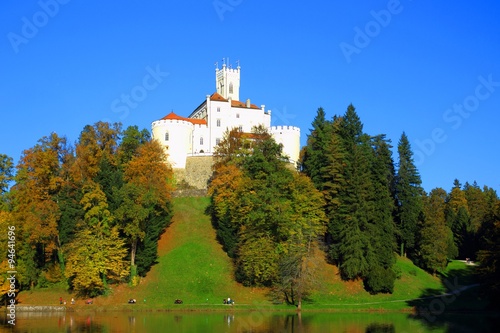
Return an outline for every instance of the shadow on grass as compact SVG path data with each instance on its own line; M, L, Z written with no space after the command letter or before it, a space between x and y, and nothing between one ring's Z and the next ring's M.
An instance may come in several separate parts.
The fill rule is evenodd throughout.
M408 305L414 308L414 313L408 317L421 321L428 329L444 328L446 332L496 332L500 323L500 318L497 312L493 311L491 306L491 302L480 286L478 277L473 266L467 266L463 268L449 270L444 274L438 275L445 289L438 289L428 288L423 291L419 298L407 301Z

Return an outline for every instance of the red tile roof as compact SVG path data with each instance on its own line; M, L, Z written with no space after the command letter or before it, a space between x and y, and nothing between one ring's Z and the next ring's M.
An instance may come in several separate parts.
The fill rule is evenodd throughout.
M206 120L202 119L188 118L183 117L178 115L173 112L172 112L167 115L164 117L160 119L163 120L181 120L190 122L193 124L200 124L205 125L207 124Z
M231 101L231 106L233 107L246 108L246 103L240 101L236 101L235 100ZM253 104L250 104L250 108L255 109L260 109L260 108Z
M218 93L216 92L210 96L210 100L215 101L229 101L226 99L224 99L224 97ZM246 103L244 102L239 101L235 100L231 100L231 106L233 107L246 108ZM250 108L255 109L260 109L259 107L254 104L250 104Z
M210 96L210 100L215 101L227 101L227 99L224 99L224 97L218 93L216 92L214 93Z

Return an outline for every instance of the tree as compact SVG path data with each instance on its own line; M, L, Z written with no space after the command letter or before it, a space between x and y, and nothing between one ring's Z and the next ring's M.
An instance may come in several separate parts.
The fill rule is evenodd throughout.
M498 299L498 295L500 294L500 202L497 197L496 203L494 205L494 215L491 223L485 223L483 226L484 230L483 247L478 251L477 258L480 262L479 271L488 294L493 299Z
M300 160L301 171L310 177L317 189L322 190L323 182L323 170L327 165L327 160L325 157L327 154L327 149L329 142L331 131L331 125L332 123L326 120L324 111L322 107L318 108L316 116L312 123L312 129L311 129L307 139L307 145L303 148L301 162Z
M117 158L118 142L121 130L121 125L117 123L112 125L105 122L98 122L92 126L86 125L80 135L76 148L76 159L72 166L72 177L76 184L81 184L90 180L94 180L100 169L100 163L104 157L113 165L117 165L116 156Z
M421 262L421 266L430 272L435 276L438 271L446 269L451 237L451 231L446 224L445 213L445 207L447 195L446 191L441 188L436 188L431 191L429 196L423 196L425 219L419 223L419 232L418 247L419 259Z
M291 201L292 199L292 216L288 228L288 234L285 242L279 244L281 254L278 263L278 269L279 273L275 288L283 294L286 302L296 306L300 311L303 299L313 287L317 279L316 271L317 265L315 254L318 238L326 232L326 217L323 209L324 203L323 197L320 192L316 190L311 180L306 176L302 174L294 174L294 180L292 184Z
M417 229L417 225L422 213L422 195L423 191L421 187L421 179L413 160L413 153L408 138L403 131L398 145L399 165L396 181L397 217L398 234L401 256L406 256L408 253L413 254L415 247L415 237Z
M94 183L88 185L83 189L84 193L81 203L85 211L84 220L72 242L66 246L67 257L65 275L69 280L73 288L78 294L94 296L101 294L105 291L109 280L118 281L129 273L125 259L127 252L123 240L119 237L118 226L112 226L114 218L108 208L106 197L99 184Z
M120 144L118 148L119 165L124 165L128 163L136 154L139 147L144 144L150 141L151 139L150 133L145 129L139 131L138 126L130 126L123 132L123 136Z
M223 138L220 142L214 149L214 153L213 158L214 158L213 171L216 172L219 167L228 164L234 164L240 166L243 160L251 154L252 148L259 136L265 135L262 131L258 132L254 129L253 133L246 133L242 132L237 128L233 128L233 129L226 131Z
M124 242L119 236L118 227L107 228L100 220L94 227L83 227L77 234L74 240L67 247L68 256L65 274L70 281L74 291L83 296L89 296L93 297L104 293L105 292L108 281L118 281L128 275L128 266L125 260L127 251Z
M238 131L229 131L217 150L214 172L209 188L211 199L210 210L219 240L230 256L234 258L237 280L247 285L274 286L281 298L292 293L293 297L284 297L290 302L299 306L307 289L306 278L311 271L304 270L308 265L303 264L311 257L317 237L324 232L324 217L322 196L314 187L308 178L289 169L282 154L282 149L263 128L254 128L252 135L242 136Z
M56 198L61 188L63 181L61 174L61 165L67 153L66 140L53 133L48 137L44 137L32 148L24 151L17 167L18 171L15 178L16 183L12 189L14 201L13 214L19 228L17 234L19 242L23 244L19 250L19 255L24 259L20 262L24 265L27 279L23 280L32 286L36 284L41 270L45 268L47 264L57 259L57 254L59 250L58 233L57 227L60 213Z
M171 209L172 175L172 169L166 162L165 152L158 142L151 140L138 147L136 153L125 166L124 173L125 184L120 191L122 205L115 211L122 230L127 237L130 245L130 259L131 271L134 276L136 264L136 256L139 244L144 242L147 232L149 237L148 246L153 246L154 252L148 251L148 255L153 254L144 268L146 271L153 264L157 257L157 242L161 234L170 223L172 213ZM151 225L151 219L160 223ZM142 270L141 274L146 273Z
M370 268L365 278L365 288L372 293L392 293L396 276L392 268L396 261L395 254L396 245L395 234L395 227L393 216L395 211L394 188L394 182L395 176L390 143L390 141L386 140L384 135L378 135L371 139L373 150L371 161L371 188L369 202L370 200L367 230L369 235L370 250L368 254L369 258Z
M5 204L5 194L7 193L10 183L13 179L13 172L14 166L12 158L4 154L0 154L0 211Z
M211 199L210 211L212 218L212 223L216 231L218 241L223 245L223 248L230 258L235 258L237 246L239 241L240 220L237 212L232 208L236 207L247 186L244 182L248 182L248 178L244 176L242 170L233 164L221 164L214 172L213 176L208 188L208 193ZM245 214L245 211L239 212Z
M370 265L367 253L369 249L369 236L365 231L368 225L369 213L369 201L371 184L370 169L370 150L368 137L363 132L363 126L353 106L350 104L344 116L334 121L333 133L329 147L329 155L328 165L325 169L325 189L326 209L329 220L328 229L331 239L329 254L331 259L338 264L343 279L353 279L364 276L368 273Z

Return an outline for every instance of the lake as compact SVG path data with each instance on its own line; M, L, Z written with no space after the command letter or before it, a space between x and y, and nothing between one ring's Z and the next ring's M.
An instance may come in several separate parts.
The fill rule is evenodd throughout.
M17 312L15 326L8 324L4 315L0 324L0 332L46 333L69 332L122 333L175 332L184 333L237 333L284 333L367 332L376 333L409 332L496 332L497 325L489 317L467 315L463 314L439 319L432 323L428 322L424 318L416 319L410 318L410 314L398 313L345 313L305 312L300 315L293 313L252 311L246 312L235 311L219 312L180 312L174 311L134 312L91 312L81 313L77 312L55 313L33 312Z

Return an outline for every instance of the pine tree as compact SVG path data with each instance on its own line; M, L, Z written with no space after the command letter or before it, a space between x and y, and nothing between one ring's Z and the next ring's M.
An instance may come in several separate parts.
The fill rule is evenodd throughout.
M480 263L478 270L481 276L485 289L491 297L491 299L497 299L500 294L500 201L494 190L485 187L483 191L486 193L491 201L491 216L489 216L490 220L484 223L483 222L481 233L481 248L477 254L477 259Z
M398 144L399 166L396 181L397 215L398 236L401 256L405 256L412 253L415 248L415 237L417 229L417 225L422 213L422 195L423 191L421 187L421 179L413 160L413 153L408 138L404 132L403 132Z
M370 169L370 149L368 137L362 132L362 124L353 106L350 104L344 116L334 121L333 128L328 154L328 165L325 169L324 183L327 215L329 219L328 229L331 240L329 255L338 265L343 278L348 279L365 276L369 270L370 265L368 252L371 252L368 235L365 231L368 225L369 215L369 201L371 184Z
M327 160L325 157L327 153L327 147L329 143L331 132L331 122L326 120L324 111L322 107L318 108L316 116L312 123L312 129L311 129L307 139L307 144L303 149L300 165L303 172L310 177L317 189L322 190L323 182L323 170L327 165Z
M394 252L396 247L395 234L395 227L393 219L393 215L395 210L394 199L392 195L392 190L395 176L390 143L386 140L384 135L379 135L372 139L373 148L371 165L372 175L370 198L371 203L369 213L369 221L367 231L370 236L369 238L371 253L369 254L370 270L367 275L365 281L365 285L366 289L373 293L384 292L392 293L396 276L392 269L396 260Z
M5 195L8 191L9 183L13 180L13 176L14 166L12 158L4 154L0 154L0 209L1 211L6 203Z

